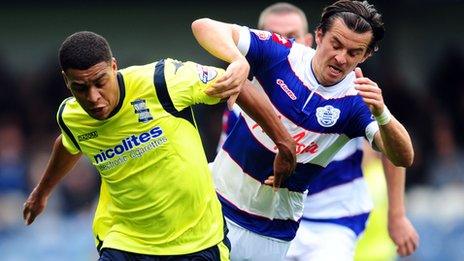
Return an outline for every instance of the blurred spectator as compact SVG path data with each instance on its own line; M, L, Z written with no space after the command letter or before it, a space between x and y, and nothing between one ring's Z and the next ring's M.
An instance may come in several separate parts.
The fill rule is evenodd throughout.
M26 177L27 167L26 169L27 161L24 152L24 137L19 121L13 118L0 119L1 124L0 127L0 195L13 191L25 192L26 188Z
M82 211L91 212L94 206L93 204L99 191L99 176L94 167L90 164L86 158L81 158L72 170L65 177L60 185L60 195L62 199L61 206L62 213L69 215L76 214Z
M451 44L450 46L446 46L444 53L440 56L440 60L433 67L430 91L434 98L438 100L440 107L444 108L444 115L449 115L453 129L453 133L464 133L464 125L462 121L464 117L464 54L460 45ZM458 145L461 149L464 145L464 135L460 135L455 138Z
M9 66L5 64L5 60L0 51L0 84L1 88L0 103L0 113L7 113L16 112L19 99L19 96L17 92L16 83L8 70Z
M434 121L433 129L434 153L432 158L429 160L428 175L429 183L437 187L441 187L452 184L464 186L464 152L457 145L453 131L456 128L453 128L451 120L446 113L440 113L435 117Z
M18 121L12 117L2 117L0 120L1 123L0 128L0 204L1 208L0 215L0 235L12 227L21 223L20 216L21 209L20 207L25 197L27 168L27 161L24 152L24 139L22 130Z

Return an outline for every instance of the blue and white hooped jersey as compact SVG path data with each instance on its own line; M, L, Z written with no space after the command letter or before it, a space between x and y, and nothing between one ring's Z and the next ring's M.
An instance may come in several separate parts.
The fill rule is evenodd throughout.
M311 60L315 51L302 45L292 43L276 34L263 31L251 30L244 27L241 31L238 46L249 62L253 73L272 103L279 118L297 143L297 166L295 171L282 185L277 192L263 183L273 172L273 162L277 150L274 143L250 117L242 113L238 121L212 164L212 170L218 195L223 207L223 213L228 219L253 232L266 236L289 241L294 238L300 220L303 214L303 208L308 186L321 172L344 145L351 139L357 137L366 137L371 143L378 127L368 108L354 88L354 73L350 73L339 83L329 87L324 87L318 83L311 69Z
M363 155L362 146L363 148L364 138L357 138L351 140L338 152L330 163L322 172L310 182L308 196L305 201L302 220L316 222L332 223L344 226L349 228L357 235L364 231L369 214L373 206L373 202L369 193L367 184L363 176L361 163Z

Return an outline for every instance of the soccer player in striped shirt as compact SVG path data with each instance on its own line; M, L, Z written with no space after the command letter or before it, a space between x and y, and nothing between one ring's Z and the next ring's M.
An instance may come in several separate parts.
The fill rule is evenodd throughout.
M376 50L378 41L383 37L383 26L377 11L366 2L340 1L326 8L316 35L317 49L315 50L293 43L277 34L244 28L207 19L197 20L192 26L195 35L202 46L214 55L227 61L234 67L242 53L251 65L251 70L269 97L284 124L297 142L298 165L294 174L285 181L275 194L268 185L275 181L269 175L272 170L273 145L261 131L258 125L245 114L241 116L212 165L215 183L231 233L232 249L232 259L239 260L262 258L268 260L282 260L298 227L298 223L303 214L303 205L308 186L318 178L337 152L352 138L365 136L377 149L383 152L397 165L408 166L412 163L413 151L409 136L405 129L386 109L379 88L375 82L363 76L360 69L353 70Z
M292 241L286 257L290 260L352 260L355 246L360 234L364 232L368 216L372 208L372 202L361 168L364 143L363 138L358 138L350 141L334 156L333 161L308 185L309 191L305 203L305 209L296 236ZM405 214L404 197L405 173L404 168L396 167L383 157L385 175L388 185L388 195L389 208L388 225L390 237L397 246L398 254L402 256L412 254L418 245L418 234ZM287 3L276 3L264 9L259 16L258 29L277 33L295 42L311 47L312 43L312 36L308 31L307 19L303 11L294 5ZM235 104L232 110L225 109L223 116L223 127L218 148L218 152L240 116L241 108ZM257 81L253 81L257 88L262 89ZM344 210L339 210L342 205ZM339 251L333 251L334 247Z

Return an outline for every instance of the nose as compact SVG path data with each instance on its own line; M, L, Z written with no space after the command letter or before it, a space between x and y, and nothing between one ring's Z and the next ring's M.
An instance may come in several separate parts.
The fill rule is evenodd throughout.
M342 65L346 63L347 62L346 55L347 57L347 52L345 51L341 51L335 56L335 60L336 60L338 64Z
M96 103L99 99L101 96L99 92L96 87L92 86L91 86L88 91L87 96L87 100L92 103Z

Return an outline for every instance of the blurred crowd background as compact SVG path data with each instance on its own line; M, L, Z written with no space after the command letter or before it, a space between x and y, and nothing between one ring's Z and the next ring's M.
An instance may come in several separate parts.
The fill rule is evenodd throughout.
M91 222L99 187L98 173L85 159L80 162L53 193L45 213L30 227L25 227L22 220L22 204L42 174L47 162L53 140L60 132L54 115L62 100L70 95L63 82L58 64L57 51L64 38L75 31L90 30L106 37L121 68L137 64L145 64L167 57L220 66L224 64L208 55L195 41L191 33L190 24L195 18L208 17L255 27L260 11L273 2L267 1L81 1L19 1L3 3L0 9L0 254L0 260L95 260L97 256L91 232ZM372 1L383 14L387 32L379 51L362 66L365 75L378 82L390 111L406 126L413 139L416 155L414 165L407 170L407 190L406 199L408 214L421 236L420 250L404 260L462 260L464 251L464 0L428 0ZM212 106L198 106L195 110L206 153L210 162L214 157L221 126L221 117L224 105ZM316 27L323 7L332 1L289 1L302 8L307 15L311 29Z

